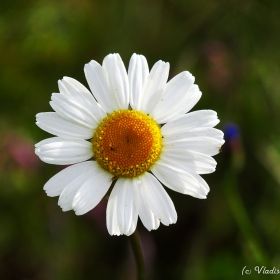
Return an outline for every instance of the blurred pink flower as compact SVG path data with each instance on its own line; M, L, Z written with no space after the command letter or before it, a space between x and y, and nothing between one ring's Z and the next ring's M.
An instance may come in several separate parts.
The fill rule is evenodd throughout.
M6 154L7 158L12 160L12 163L16 164L17 166L26 170L31 170L37 168L40 163L39 159L38 159L34 153L34 144L32 141L25 138L17 132L11 131L7 131L6 136L4 139L3 143L1 145L3 149L2 153Z
M209 81L214 87L218 89L226 87L230 83L232 76L232 69L229 67L230 63L230 54L225 44L219 41L208 41L203 47L203 52L206 57L207 62L209 66L208 71L208 77Z

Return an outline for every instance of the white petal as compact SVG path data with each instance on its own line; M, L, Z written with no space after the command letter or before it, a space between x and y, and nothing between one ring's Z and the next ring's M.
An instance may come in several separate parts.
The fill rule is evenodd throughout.
M72 96L66 96L60 93L53 93L51 98L52 100L50 103L51 107L63 118L71 121L91 129L95 129L101 120L105 117L105 113L103 109L94 101L90 106L84 98L80 95L76 95L76 99Z
M87 181L94 176L95 167L96 163L92 161L88 161L87 164L84 164L84 170L76 177L67 184L61 193L59 199L58 204L62 209L64 211L68 211L72 209L72 205L74 197L81 186Z
M100 64L93 60L91 62L85 65L84 70L86 78L92 93L97 100L107 113L110 113L114 111L117 106L115 96L113 96L109 88L109 86L107 80L106 72L105 71Z
M177 161L173 161L169 160L169 162L163 161L165 160L160 159L153 167L152 171L157 178L166 186L175 191L185 194L187 194L200 199L205 199L209 191L209 187L203 178L188 167L186 167L185 162Z
M135 231L137 223L138 216L135 207L132 194L131 184L131 180L120 178L116 183L110 195L107 207L106 215L106 219L108 231L111 235L121 235L119 234L131 235Z
M143 93L141 97L139 108L142 112L149 114L153 117L153 111L156 105L159 101L160 100L165 89L169 71L169 63L166 63L162 61L158 61L153 67L148 77L144 87Z
M136 229L137 224L138 220L138 215L134 206L132 213L132 219L131 226L129 230L126 234L128 236L132 234L133 234Z
M133 200L135 203L136 210L143 224L149 231L157 229L159 227L160 223L159 219L155 217L155 216L148 206L143 193L144 190L142 184L141 180L138 178L133 178L132 180Z
M128 76L130 88L130 106L135 110L140 110L140 101L142 100L143 96L143 88L149 74L149 70L147 61L145 57L141 55L133 54L130 60L128 71Z
M129 99L129 89L128 76L125 67L121 58L118 54L111 54L107 56L104 59L102 66L105 71L107 75L107 79L109 87L111 94L111 96L115 98L116 103L117 107L114 108L114 110L123 109L128 109Z
M191 171L187 171L198 181L199 185L199 188L197 194L199 195L195 197L202 199L205 199L210 190L209 186L208 185L204 179L199 175Z
M114 187L114 191L116 192L117 200L117 213L118 227L121 235L122 234L128 235L128 233L132 233L130 230L133 222L135 225L135 215L133 215L135 211L135 208L132 193L132 185L131 180L122 178L119 178Z
M177 149L173 147L164 147L164 151L162 153L160 157L160 159L167 163L171 165L177 166L182 169L188 172L190 170L196 173L201 174L206 174L214 172L217 164L215 160L211 157L207 155L192 151L183 150L181 149Z
M151 210L150 210L152 214L151 218L152 220L152 225L153 225L151 229L151 230L155 230L159 228L160 224L160 219L159 219L153 214Z
M40 113L36 115L36 117L37 123L36 121L37 126L46 131L49 133L56 135L60 137L72 139L89 139L93 137L93 130L70 121L64 119L56 113L54 112L47 112L45 113Z
M86 87L81 84L81 83L74 79L69 77L64 77L63 79L58 81L58 84L60 92L61 93L69 97L70 96L76 98L78 95L90 105L95 101L92 95Z
M205 154L211 156L213 156L219 153L221 147L224 142L224 140L218 140L214 138L206 137L201 137L183 138L178 140L168 139L168 137L167 136L164 140L164 146L173 147L171 148L185 150L194 151Z
M186 97L189 93L189 91L192 86L194 82L194 77L188 72L186 71L179 74L172 79L167 83L166 88L161 98L155 108L154 107L153 115L155 119L158 123L164 123L170 120L170 116L178 111L182 105L182 102Z
M197 127L199 128L190 129L186 129L182 128L181 130L177 130L176 132L172 133L168 133L169 131L167 130L164 135L164 139L167 140L177 140L189 138L204 137L209 137L217 140L223 142L224 133L220 130L210 127Z
M172 111L169 115L165 115L164 117L157 118L157 122L161 124L164 123L172 121L183 115L192 109L199 100L200 99L202 94L197 85L195 84L191 86L191 87L187 94L185 96L181 101L179 107L178 105L177 109ZM216 124L211 125L215 127Z
M161 132L163 136L169 135L182 132L182 131L186 131L194 129L200 127L213 127L219 123L216 112L211 110L199 110L201 111L196 111L186 114L182 115L171 121L167 123L161 127Z
M161 182L167 187L175 191L185 194L196 196L197 192L198 192L199 186L198 181L189 173L173 165L164 162L159 160L153 167L151 171L153 172L153 173L158 179Z
M121 233L119 227L117 210L118 202L118 190L115 188L113 188L110 195L107 206L106 213L106 222L108 231L110 235L120 235Z
M92 165L92 161L87 161L70 166L64 169L48 180L48 182L44 185L44 189L47 194L47 195L52 197L60 195L62 191L65 187L67 185L73 180L77 177L84 172L88 170L88 168Z
M49 138L44 140L40 142L35 145L35 153L39 156L41 160L47 163L53 164L64 165L77 163L83 161L90 159L93 155L92 144L84 140L71 140L58 137Z
M177 113L178 115L186 113L190 111L196 104L200 99L202 95L202 94L199 88L195 83L190 89L188 93L182 101L181 105L178 109Z
M145 173L141 178L143 189L143 193L148 205L151 210L160 221L165 225L170 225L168 224L176 223L177 219L177 214L173 203L169 196L157 179L149 173Z
M91 177L83 184L77 192L73 200L72 207L77 215L81 215L86 213L94 208L101 200L107 192L111 184L111 180L112 176L110 173L106 172L98 166L96 162L94 170Z
M99 122L100 121L106 116L106 112L104 110L96 101L91 93L80 83L76 80L68 77L64 77L63 80L59 81L59 84L60 92L65 94L65 96L68 101L70 99L74 101L74 105L84 112L87 115L95 121Z

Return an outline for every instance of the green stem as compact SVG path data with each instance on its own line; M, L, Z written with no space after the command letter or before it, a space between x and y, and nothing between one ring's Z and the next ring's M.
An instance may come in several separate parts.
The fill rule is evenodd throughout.
M130 240L133 252L134 255L137 268L137 279L140 280L144 280L145 278L145 268L143 256L140 242L138 233L136 228L134 233L130 236Z
M255 260L256 261L264 265L267 263L267 258L263 250L261 245L256 231L249 217L238 191L236 177L238 175L233 172L229 172L226 177L225 183L226 189L225 187L225 192L229 206L232 212L234 218L242 233L245 238Z

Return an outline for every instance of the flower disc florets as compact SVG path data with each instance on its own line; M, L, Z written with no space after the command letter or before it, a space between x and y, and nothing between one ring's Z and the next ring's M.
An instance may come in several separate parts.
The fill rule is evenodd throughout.
M92 140L93 146L94 156L97 162L106 170L118 177L136 177L149 170L158 158L160 154L162 146L162 138L159 126L156 123L151 117L139 111L131 110L119 110L106 117L97 128Z

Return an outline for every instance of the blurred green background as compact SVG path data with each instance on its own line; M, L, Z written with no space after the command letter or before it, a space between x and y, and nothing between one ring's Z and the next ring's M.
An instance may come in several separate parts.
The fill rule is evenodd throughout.
M171 66L170 77L188 69L194 76L203 94L201 99L194 109L214 109L222 122L217 127L226 131L227 140L222 153L215 157L218 163L216 173L204 176L211 188L207 200L200 200L169 191L178 213L178 223L168 227L161 225L157 231L148 232L138 220L138 226L147 266L147 279L199 279L279 279L279 275L258 275L254 266L264 266L268 269L280 269L280 97L280 19L280 1L276 0L196 0L187 1L179 0L149 0L104 1L76 0L62 1L48 0L2 1L0 3L0 130L0 280L36 280L135 279L135 265L127 236L111 237L105 227L106 202L102 202L96 209L83 216L75 216L74 212L63 213L57 205L57 198L48 198L43 190L43 184L61 168L43 163L34 155L33 144L50 136L35 125L35 113L51 111L49 104L51 93L58 92L57 81L64 76L72 77L86 85L83 68L92 58L100 63L108 53L119 52L127 67L131 55L135 52L146 56L150 67L158 60L169 61ZM251 275L241 276L242 268L252 269Z

